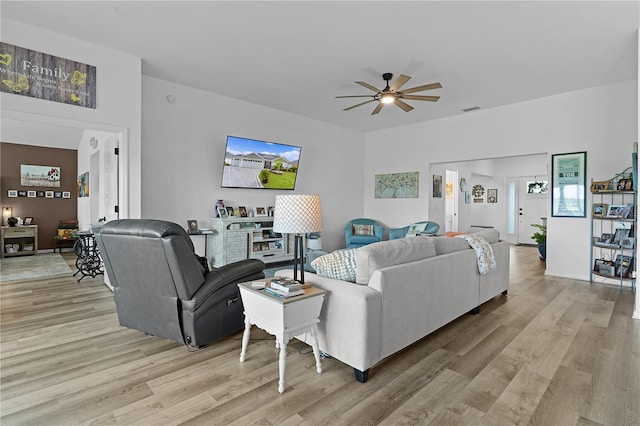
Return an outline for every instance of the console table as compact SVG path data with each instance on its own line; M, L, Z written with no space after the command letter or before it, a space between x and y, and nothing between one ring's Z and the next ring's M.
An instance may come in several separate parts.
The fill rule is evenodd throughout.
M2 226L0 232L0 239L1 243L0 258L12 256L33 255L38 253L38 225L12 226Z

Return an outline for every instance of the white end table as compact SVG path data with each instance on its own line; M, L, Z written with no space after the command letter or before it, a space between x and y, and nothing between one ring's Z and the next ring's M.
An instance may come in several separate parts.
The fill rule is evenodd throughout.
M244 308L245 320L245 328L242 341L242 348L240 356L240 362L244 362L250 335L250 329L252 324L275 336L276 340L276 348L280 348L279 361L279 384L278 391L283 394L285 387L286 348L289 340L298 335L309 332L312 337L311 341L318 375L322 372L317 337L317 326L322 305L326 291L312 287L305 289L305 294L289 298L279 298L268 293L263 290L252 287L252 282L238 283ZM269 285L269 279L264 281Z

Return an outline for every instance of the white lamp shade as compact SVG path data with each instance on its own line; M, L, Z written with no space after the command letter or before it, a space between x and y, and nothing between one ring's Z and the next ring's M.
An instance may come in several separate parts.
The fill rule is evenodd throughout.
M273 230L280 233L300 233L317 232L322 230L322 215L319 195L277 195L275 200Z

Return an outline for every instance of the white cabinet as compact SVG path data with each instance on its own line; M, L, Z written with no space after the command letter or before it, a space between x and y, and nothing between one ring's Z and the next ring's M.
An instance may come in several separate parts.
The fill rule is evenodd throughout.
M210 252L213 256L211 262L215 268L237 261L249 258L259 259L266 263L270 263L286 261L293 259L293 236L288 234L281 234L273 232L273 217L256 217L250 218L233 217L229 218L211 218L211 234L210 241L212 245Z

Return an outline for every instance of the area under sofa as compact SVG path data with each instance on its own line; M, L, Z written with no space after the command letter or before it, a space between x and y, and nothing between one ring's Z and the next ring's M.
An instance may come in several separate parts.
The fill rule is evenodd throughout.
M478 312L480 305L496 296L507 293L509 281L509 242L499 241L499 231L492 229L471 233L484 238L491 246L496 264L495 269L484 275L479 274L476 253L463 238L456 238L419 236L380 242L355 249L356 283L326 277L311 273L305 273L305 280L314 286L326 290L325 301L321 312L318 333L319 346L322 351L353 367L357 381L367 381L369 369L384 359L470 311ZM277 275L293 277L293 270L280 270ZM298 336L299 340L306 341L306 336Z

